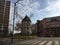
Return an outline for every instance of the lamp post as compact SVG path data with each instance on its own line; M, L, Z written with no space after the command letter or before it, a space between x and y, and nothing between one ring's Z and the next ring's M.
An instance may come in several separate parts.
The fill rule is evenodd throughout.
M16 5L19 1L23 1L21 0L17 0L14 4L14 10L13 21L13 29L12 34L11 43L13 43L13 37L14 29L14 25L15 23L14 24L15 20L15 16L16 14L15 13L16 9L15 11L16 7Z

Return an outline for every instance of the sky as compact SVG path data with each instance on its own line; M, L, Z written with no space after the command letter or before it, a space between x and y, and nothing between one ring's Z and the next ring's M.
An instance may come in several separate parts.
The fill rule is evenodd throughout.
M16 7L17 11L16 9L17 14L21 16L23 18L27 15L29 16L32 22L32 23L36 23L37 20L42 20L44 18L58 16L60 16L60 0L21 0L23 1L19 1L19 5L18 3ZM13 7L14 2L18 1L16 0L11 0L11 14L10 19L12 20L13 15L14 5ZM23 19L20 18L18 18L19 21ZM14 20L17 21L17 20L18 19Z

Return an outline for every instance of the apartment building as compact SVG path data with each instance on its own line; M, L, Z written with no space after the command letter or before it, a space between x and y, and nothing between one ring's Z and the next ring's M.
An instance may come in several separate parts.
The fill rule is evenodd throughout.
M9 24L9 20L10 10L10 1L2 0L0 0L0 35L7 35L8 31Z

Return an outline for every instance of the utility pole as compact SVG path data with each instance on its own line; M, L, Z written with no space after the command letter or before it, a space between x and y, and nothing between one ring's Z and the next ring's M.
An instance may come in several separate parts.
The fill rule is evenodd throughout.
M15 22L14 24L15 20L15 18L16 12L15 14L16 9L15 11L16 7L16 5L19 1L23 1L21 0L17 0L14 4L14 10L13 21L13 29L12 34L11 43L13 43L13 38L14 28L15 24L14 26Z

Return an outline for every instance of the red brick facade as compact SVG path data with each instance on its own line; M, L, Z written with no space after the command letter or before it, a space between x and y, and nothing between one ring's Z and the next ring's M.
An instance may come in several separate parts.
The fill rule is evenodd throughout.
M42 23L42 29L42 35L39 36L48 37L60 37L60 16L57 17L45 18L42 20L40 22L40 26ZM40 28L41 26L39 28L38 25L37 23L37 32L39 30L41 30ZM37 22L38 24L39 22ZM40 34L40 33L39 32L39 34Z

